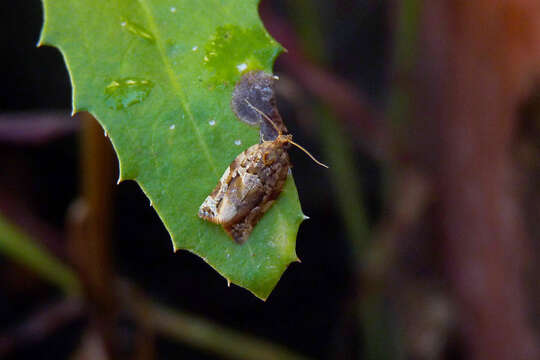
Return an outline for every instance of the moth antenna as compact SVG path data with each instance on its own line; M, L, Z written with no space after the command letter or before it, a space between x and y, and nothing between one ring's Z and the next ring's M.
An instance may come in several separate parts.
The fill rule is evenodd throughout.
M324 164L319 161L311 154L304 148L290 139L289 139L286 141L297 147L306 153L314 162L323 167L328 168L329 168L328 166Z
M247 104L271 123L274 128L278 133L279 137L283 134L280 130L270 117L269 117L263 112L253 105L246 99L244 99ZM323 167L328 168L330 168L328 166L324 164L319 161L308 151L300 145L289 139L286 140L306 153L314 162Z
M261 115L271 123L274 128L278 133L278 135L282 136L282 132L281 131L269 116L268 116L263 112L253 105L246 99L244 99L247 104L254 110Z

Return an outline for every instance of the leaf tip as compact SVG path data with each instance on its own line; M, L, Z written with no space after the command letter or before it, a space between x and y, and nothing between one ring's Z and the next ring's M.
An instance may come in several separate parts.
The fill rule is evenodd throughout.
M37 42L36 45L37 48L39 48L45 45L48 45L43 39L41 36L40 37Z
M42 7L43 19L43 23L38 41L36 45L36 47L40 47L44 45L48 45L45 39L46 35L45 36L46 31L47 17L47 9L44 1L41 1Z
M97 115L89 110L87 107L81 106L78 103L75 90L73 90L72 93L72 109L71 116L73 116L78 113L88 111L86 112L90 112L93 117L97 119L98 119Z
M266 302L270 294L264 294L264 295L253 293L255 292L251 292L255 295L255 297L263 301L264 302Z
M128 175L122 166L122 162L120 158L118 161L119 168L118 169L118 174L117 185L126 181L131 180L137 181L136 177Z
M36 44L36 47L39 47L47 45L48 46L54 46L47 40L46 27L46 19L44 15L44 18L43 23L39 38Z

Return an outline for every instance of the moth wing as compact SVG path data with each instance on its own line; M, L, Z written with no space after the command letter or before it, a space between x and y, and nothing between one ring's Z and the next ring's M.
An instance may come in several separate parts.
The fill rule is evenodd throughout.
M219 214L218 207L222 200L230 182L231 182L233 172L231 170L232 163L225 171L212 192L204 201L201 205L199 209L198 216L203 219L218 224L220 224L218 217Z
M245 164L253 153L257 153L259 145L254 145L245 151L239 154L227 168L212 192L205 200L199 208L198 216L203 219L218 224L226 224L237 218L237 208L245 209L242 203L245 198L249 200L252 196L249 195L253 188L254 182L253 175L246 177L246 169L241 165ZM247 179L247 186L243 186L242 179Z
M231 182L229 187L225 193L219 207L220 223L226 225L235 223L244 218L250 211L254 207L259 203L260 203L264 195L263 185L257 175L253 175L242 169L244 171L239 171L237 175Z

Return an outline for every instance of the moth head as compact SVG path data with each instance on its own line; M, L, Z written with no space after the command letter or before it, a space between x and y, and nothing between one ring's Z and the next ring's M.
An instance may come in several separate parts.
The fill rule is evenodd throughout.
M282 144L289 143L297 147L306 153L314 162L323 167L328 168L328 166L324 164L319 161L304 148L292 140L292 135L288 134L289 135L283 135L281 131L278 127L272 120L269 116L254 106L245 98L246 103L257 112L272 124L272 125L277 132L279 136L274 140Z
M292 135L289 134L285 135L281 134L273 141L276 141L280 143L290 143L292 140Z

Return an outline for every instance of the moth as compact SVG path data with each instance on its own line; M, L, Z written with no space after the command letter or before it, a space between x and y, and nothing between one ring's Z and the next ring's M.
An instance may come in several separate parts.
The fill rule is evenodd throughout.
M264 118L273 128L277 135L273 140L261 139L261 143L251 146L236 157L225 171L215 188L199 208L198 216L203 219L221 225L234 241L240 244L246 242L253 229L264 214L270 208L281 193L292 165L287 151L290 145L296 146L305 152L317 163L322 166L328 167L318 161L306 150L292 140L292 135L283 133L280 127L266 114L251 104L248 100L244 99L246 104Z

